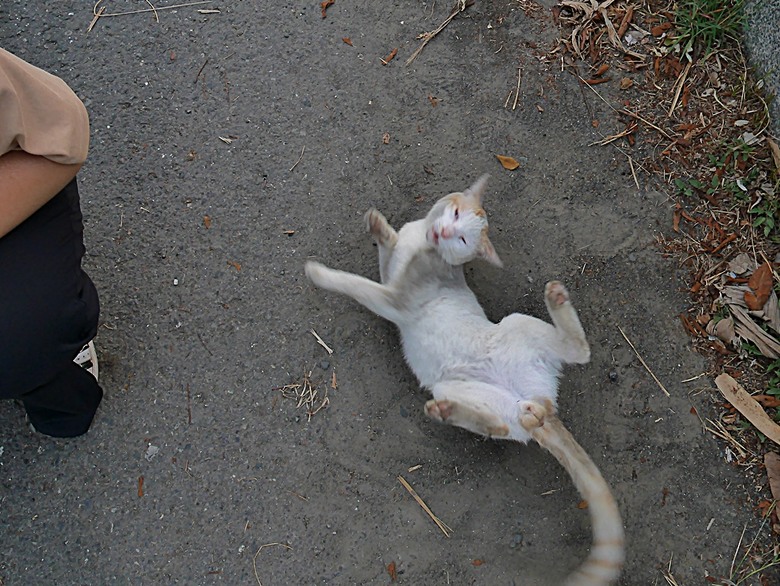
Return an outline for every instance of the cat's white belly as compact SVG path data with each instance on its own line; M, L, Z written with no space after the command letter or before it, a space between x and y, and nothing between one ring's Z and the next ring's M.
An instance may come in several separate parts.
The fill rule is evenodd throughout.
M555 403L557 396L557 380L561 364L551 360L547 342L554 329L550 324L527 316L509 316L497 324L493 324L481 312L463 315L463 305L460 305L460 315L454 320L448 314L447 304L439 301L430 312L420 312L414 319L400 327L405 358L423 387L430 389L437 383L447 380L473 380L494 385L503 389L515 400L548 399Z

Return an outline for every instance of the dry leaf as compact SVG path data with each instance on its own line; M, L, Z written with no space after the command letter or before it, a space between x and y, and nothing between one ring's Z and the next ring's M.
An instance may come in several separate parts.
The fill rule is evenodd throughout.
M622 78L620 82L620 89L622 90L626 90L632 87L634 83L633 79L626 77L627 78Z
M768 262L763 264L755 270L748 281L748 285L752 291L749 291L744 294L744 300L750 310L757 311L762 309L768 300L772 290L773 278L771 267Z
M664 32L672 28L672 24L669 22L665 22L661 24L653 27L650 32L651 32L652 36L656 37L660 37Z
M241 264L237 262L233 261L227 261L227 264L234 267L237 271L241 271Z
M324 20L326 17L326 12L327 8L334 4L335 0L325 0L320 3L321 9L321 15Z
M397 579L397 575L396 566L395 562L390 562L386 567L386 568L391 580L391 582L395 582Z
M382 59L380 59L383 64L386 65L393 59L394 59L397 54L398 50L398 48L394 48L386 58Z
M383 144L389 144L390 140L390 134L388 133L384 133L382 139Z
M776 142L770 138L766 136L767 143L769 144L773 159L775 164L776 169L780 174L780 148Z
M760 403L764 408L775 408L780 407L780 398L771 395L761 394L753 395L753 399Z
M484 561L480 559L475 559L472 561L472 565L476 567L478 567L484 564Z
M432 106L432 107L436 107L438 104L439 100L435 96L429 95L428 94L428 98Z
M774 452L767 452L764 458L764 462L766 469L772 496L775 501L780 501L780 455Z
M138 497L143 497L144 495L144 476L139 476L138 481L138 487L137 494L138 492Z
M496 155L496 157L504 168L511 171L517 169L520 165L518 161L511 157L499 155Z
M580 509L587 509L589 505L588 501L586 500L582 500L577 504L577 508Z
M208 229L211 227L212 221L210 217L211 216L205 215L203 217L203 223L206 229Z
M766 413L761 407L734 378L724 372L716 378L715 382L720 391L729 402L760 431L775 443L780 445L780 428Z
M344 43L350 46L353 46L353 44L350 38L348 37L343 37L342 40Z

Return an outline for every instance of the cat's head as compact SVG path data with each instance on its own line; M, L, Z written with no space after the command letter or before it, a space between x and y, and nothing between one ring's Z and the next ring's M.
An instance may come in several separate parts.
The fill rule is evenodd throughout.
M452 265L461 265L476 258L481 258L499 267L503 265L488 237L488 224L486 215L482 205L482 198L488 177L484 174L469 188L463 192L455 192L441 198L433 207L426 217L427 226L426 239L438 252L445 261Z

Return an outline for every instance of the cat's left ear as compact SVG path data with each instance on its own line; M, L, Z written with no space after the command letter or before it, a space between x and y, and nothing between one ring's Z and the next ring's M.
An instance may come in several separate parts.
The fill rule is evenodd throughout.
M484 174L470 187L464 192L464 195L475 200L477 204L481 206L482 202L482 198L485 192L487 183L489 176L488 174Z
M500 268L503 268L503 263L497 254L488 236L486 230L482 234L478 251L478 257L483 259Z

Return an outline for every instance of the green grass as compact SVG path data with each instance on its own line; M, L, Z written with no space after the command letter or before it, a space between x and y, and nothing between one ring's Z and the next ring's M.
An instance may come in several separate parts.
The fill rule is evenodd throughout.
M680 0L676 5L674 10L675 18L674 22L676 33L670 36L669 44L680 46L682 55L686 56L689 60L693 60L693 56L702 56L706 58L719 43L726 37L736 36L742 29L744 22L744 8L745 0Z

